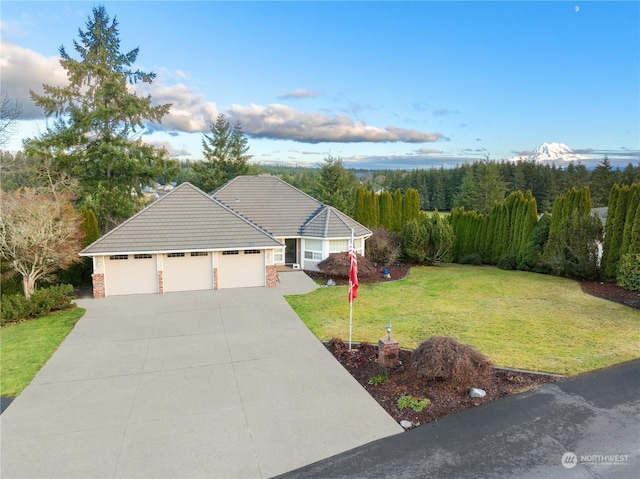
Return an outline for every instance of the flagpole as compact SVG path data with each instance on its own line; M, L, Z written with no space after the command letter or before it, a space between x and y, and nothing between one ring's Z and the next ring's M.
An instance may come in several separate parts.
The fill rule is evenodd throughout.
M349 285L349 306L350 304L349 313L349 349L347 350L351 351L352 349L352 325L353 313L352 282L350 278Z
M353 311L353 279L351 273L353 266L353 260L351 260L349 280L349 341L349 345L348 350L351 351L352 349L352 333ZM355 251L354 236L354 230L352 227L351 232L351 242L349 248L350 254L353 248Z

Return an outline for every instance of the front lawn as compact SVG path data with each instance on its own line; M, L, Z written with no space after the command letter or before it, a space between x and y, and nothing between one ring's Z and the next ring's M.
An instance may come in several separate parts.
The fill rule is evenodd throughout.
M76 308L52 313L47 316L5 326L0 329L0 396L16 397L29 383L35 375L46 362L85 312L84 308Z
M640 357L640 311L585 294L576 281L551 276L486 267L449 265L440 267L414 267L406 279L388 283L361 284L353 308L353 340L377 343L378 339L386 336L385 323L392 322L392 335L404 348L416 348L423 340L440 335L451 336L464 343L470 344L491 358L495 365L531 370L564 374L574 374L604 367ZM321 288L306 295L288 296L287 300L299 316L318 338L325 340L335 337L348 340L349 314L346 285Z

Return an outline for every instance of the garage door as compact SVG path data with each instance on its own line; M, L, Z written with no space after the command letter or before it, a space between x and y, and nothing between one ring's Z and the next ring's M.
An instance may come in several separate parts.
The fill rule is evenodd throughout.
M164 255L163 266L164 292L171 292L213 289L213 272L211 260L211 253L205 252L192 252L190 253L172 253Z
M234 250L230 251L224 251L219 254L218 277L218 287L221 289L225 288L246 287L265 286L265 274L264 251L258 250Z
M105 292L107 296L135 294L140 294L157 293L157 278L156 259L154 255L142 254L114 255L105 258Z

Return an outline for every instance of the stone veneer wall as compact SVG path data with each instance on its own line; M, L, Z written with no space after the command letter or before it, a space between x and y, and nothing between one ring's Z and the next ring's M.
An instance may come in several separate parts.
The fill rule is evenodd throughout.
M275 265L267 265L266 268L266 286L272 288L276 287L277 279L277 269Z
M103 298L106 296L105 291L104 278L104 274L97 273L92 274L93 296L95 298Z
M219 289L218 286L218 268L214 267L213 270L214 288L215 292L216 291Z

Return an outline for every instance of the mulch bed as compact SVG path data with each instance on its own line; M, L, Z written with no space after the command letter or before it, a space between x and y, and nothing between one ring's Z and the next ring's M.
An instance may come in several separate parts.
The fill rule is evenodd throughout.
M636 291L628 291L618 286L614 283L604 282L597 282L585 281L581 283L582 291L588 294L640 310L640 292Z
M351 353L335 352L334 356L345 368L396 421L407 420L411 422L413 427L433 421L453 413L481 405L505 396L530 389L558 380L557 376L499 369L494 369L493 375L483 383L469 386L486 390L486 396L482 398L470 398L468 387L464 389L457 388L443 381L426 381L418 377L409 366L411 351L401 350L399 367L386 371L377 363L377 346L364 347L361 352L355 344ZM622 304L640 310L640 292L627 291L613 283L581 281L582 290L588 294ZM360 283L392 281L403 278L408 274L411 265L396 265L387 267L392 279L384 279L381 273L358 278ZM420 412L416 412L409 408L400 409L397 405L398 399L406 394L420 400L427 398L432 402ZM372 377L385 374L388 379L384 384L374 385L368 383ZM310 277L327 282L330 278L322 273L306 272ZM338 285L348 284L348 278L331 278Z
M492 376L487 380L472 386L486 390L486 396L482 398L470 398L468 387L464 389L455 388L443 381L426 381L417 377L415 371L407 366L410 361L411 352L402 350L400 356L400 365L386 372L388 380L383 384L376 385L368 384L371 378L378 375L384 375L386 371L377 363L377 347L364 347L362 352L358 345L354 345L350 353L346 351L334 353L334 356L343 366L396 421L407 420L411 422L413 427L433 421L453 413L490 402L504 396L536 387L557 380L558 376L495 369ZM398 399L406 394L420 400L427 398L432 402L420 412L416 412L409 408L400 409L397 404Z

